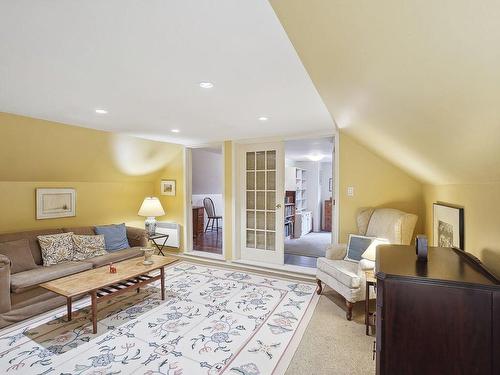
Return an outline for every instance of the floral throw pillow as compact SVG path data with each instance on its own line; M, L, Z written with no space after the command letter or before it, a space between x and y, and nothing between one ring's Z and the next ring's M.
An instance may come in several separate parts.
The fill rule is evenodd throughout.
M41 249L41 253L44 266L49 266L72 260L74 255L72 235L73 235L72 231L67 233L37 236Z
M107 254L105 247L105 241L103 235L73 235L72 237L74 245L74 256L73 260L82 260L98 256Z

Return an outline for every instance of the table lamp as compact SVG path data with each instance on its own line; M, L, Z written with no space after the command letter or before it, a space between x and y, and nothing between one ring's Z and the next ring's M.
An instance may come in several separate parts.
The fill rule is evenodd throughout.
M149 236L155 235L156 230L156 221L155 217L165 215L165 212L160 202L160 200L156 197L146 197L143 202L138 213L139 217L140 216L146 217L145 222L145 228Z

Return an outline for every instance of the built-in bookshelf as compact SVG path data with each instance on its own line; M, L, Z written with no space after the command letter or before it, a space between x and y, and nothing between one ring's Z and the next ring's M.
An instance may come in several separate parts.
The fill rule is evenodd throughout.
M286 191L285 195L284 210L284 223L285 227L284 228L284 232L285 238L293 238L294 233L295 217L295 191Z

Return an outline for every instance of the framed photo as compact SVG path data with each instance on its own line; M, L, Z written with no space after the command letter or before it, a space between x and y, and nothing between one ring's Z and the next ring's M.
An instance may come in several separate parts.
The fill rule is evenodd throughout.
M439 247L455 247L464 250L464 208L452 206L439 203L433 203L433 245Z
M36 220L69 217L76 217L76 190L71 188L36 188Z
M160 189L161 195L171 196L175 196L176 194L176 181L174 180L162 180L161 183Z

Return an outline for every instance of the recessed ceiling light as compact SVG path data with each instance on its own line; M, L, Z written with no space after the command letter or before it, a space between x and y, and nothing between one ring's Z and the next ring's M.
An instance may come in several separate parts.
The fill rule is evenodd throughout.
M103 109L95 109L95 112L98 114L107 114L108 112L107 110Z
M208 88L213 88L214 86L215 85L211 82L204 81L206 82L200 82L199 85L201 88L210 89Z
M319 161L323 159L324 157L324 155L318 154L310 154L312 155L307 155L307 158L312 161Z
M260 121L264 121L262 122L267 121L269 120L269 118L265 116L262 116L257 119Z
M181 131L178 129L172 129L171 132L175 133L179 133Z

